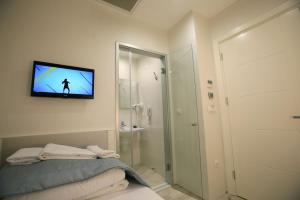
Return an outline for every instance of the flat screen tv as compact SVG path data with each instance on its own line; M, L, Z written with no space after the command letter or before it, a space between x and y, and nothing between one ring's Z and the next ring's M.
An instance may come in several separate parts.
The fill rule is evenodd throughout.
M32 82L31 89L31 96L46 97L76 98L93 99L94 97L94 70L85 68L64 65L44 62L34 61L33 64Z

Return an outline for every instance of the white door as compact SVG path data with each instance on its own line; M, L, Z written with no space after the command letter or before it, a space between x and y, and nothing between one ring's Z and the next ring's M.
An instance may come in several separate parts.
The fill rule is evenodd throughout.
M300 14L299 9L295 8L284 13L228 40L220 44L220 50L223 54L223 62L225 85L229 99L229 109L230 131L232 136L234 163L236 174L237 195L250 200L300 200L300 118L300 82Z

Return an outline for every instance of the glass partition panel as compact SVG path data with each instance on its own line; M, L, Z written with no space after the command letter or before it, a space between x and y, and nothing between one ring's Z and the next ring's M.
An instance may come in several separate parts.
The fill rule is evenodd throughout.
M171 71L170 83L171 88L172 108L172 127L173 145L174 183L188 191L202 197L202 186L200 158L200 142L199 138L198 115L196 87L194 65L193 50L191 46L188 47L175 52L170 55Z
M160 56L155 56L152 54L148 54L144 51L139 51L128 48L119 48L119 75L118 79L119 97L119 145L121 160L134 168L151 187L159 187L166 184L166 171L165 140L166 134L164 114L167 115L164 111L169 102L166 102L167 98L163 98L165 94L163 83L166 79L162 69L164 65Z
M131 71L130 56L129 52L125 49L120 49L119 54L119 78L118 82L119 94L119 135L120 159L124 162L130 166L132 165L132 148L131 150L132 143L131 132L132 122L131 117L132 119L131 106Z

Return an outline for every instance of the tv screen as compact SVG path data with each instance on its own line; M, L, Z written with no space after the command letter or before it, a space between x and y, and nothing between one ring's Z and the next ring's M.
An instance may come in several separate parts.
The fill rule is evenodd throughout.
M81 98L94 99L94 70L92 69L83 68L43 62L38 61L34 61L33 66L32 82L31 93L32 96L57 97L72 98Z

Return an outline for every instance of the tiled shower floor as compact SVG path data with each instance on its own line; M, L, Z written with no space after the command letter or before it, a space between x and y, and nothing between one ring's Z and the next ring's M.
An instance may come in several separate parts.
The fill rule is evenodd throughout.
M159 195L166 200L201 200L201 198L197 197L194 195L186 191L180 187L176 186L172 187L170 187L165 189L158 192Z
M174 186L162 190L158 192L159 195L166 200L201 200L201 198L197 197L194 195L186 191L182 188L178 186ZM165 178L158 173L154 171L154 170L142 165L136 167L135 168L138 173L151 187L159 185L165 183Z
M165 182L165 178L158 173L154 171L154 170L142 165L135 167L135 168L139 175L152 187L162 184Z

